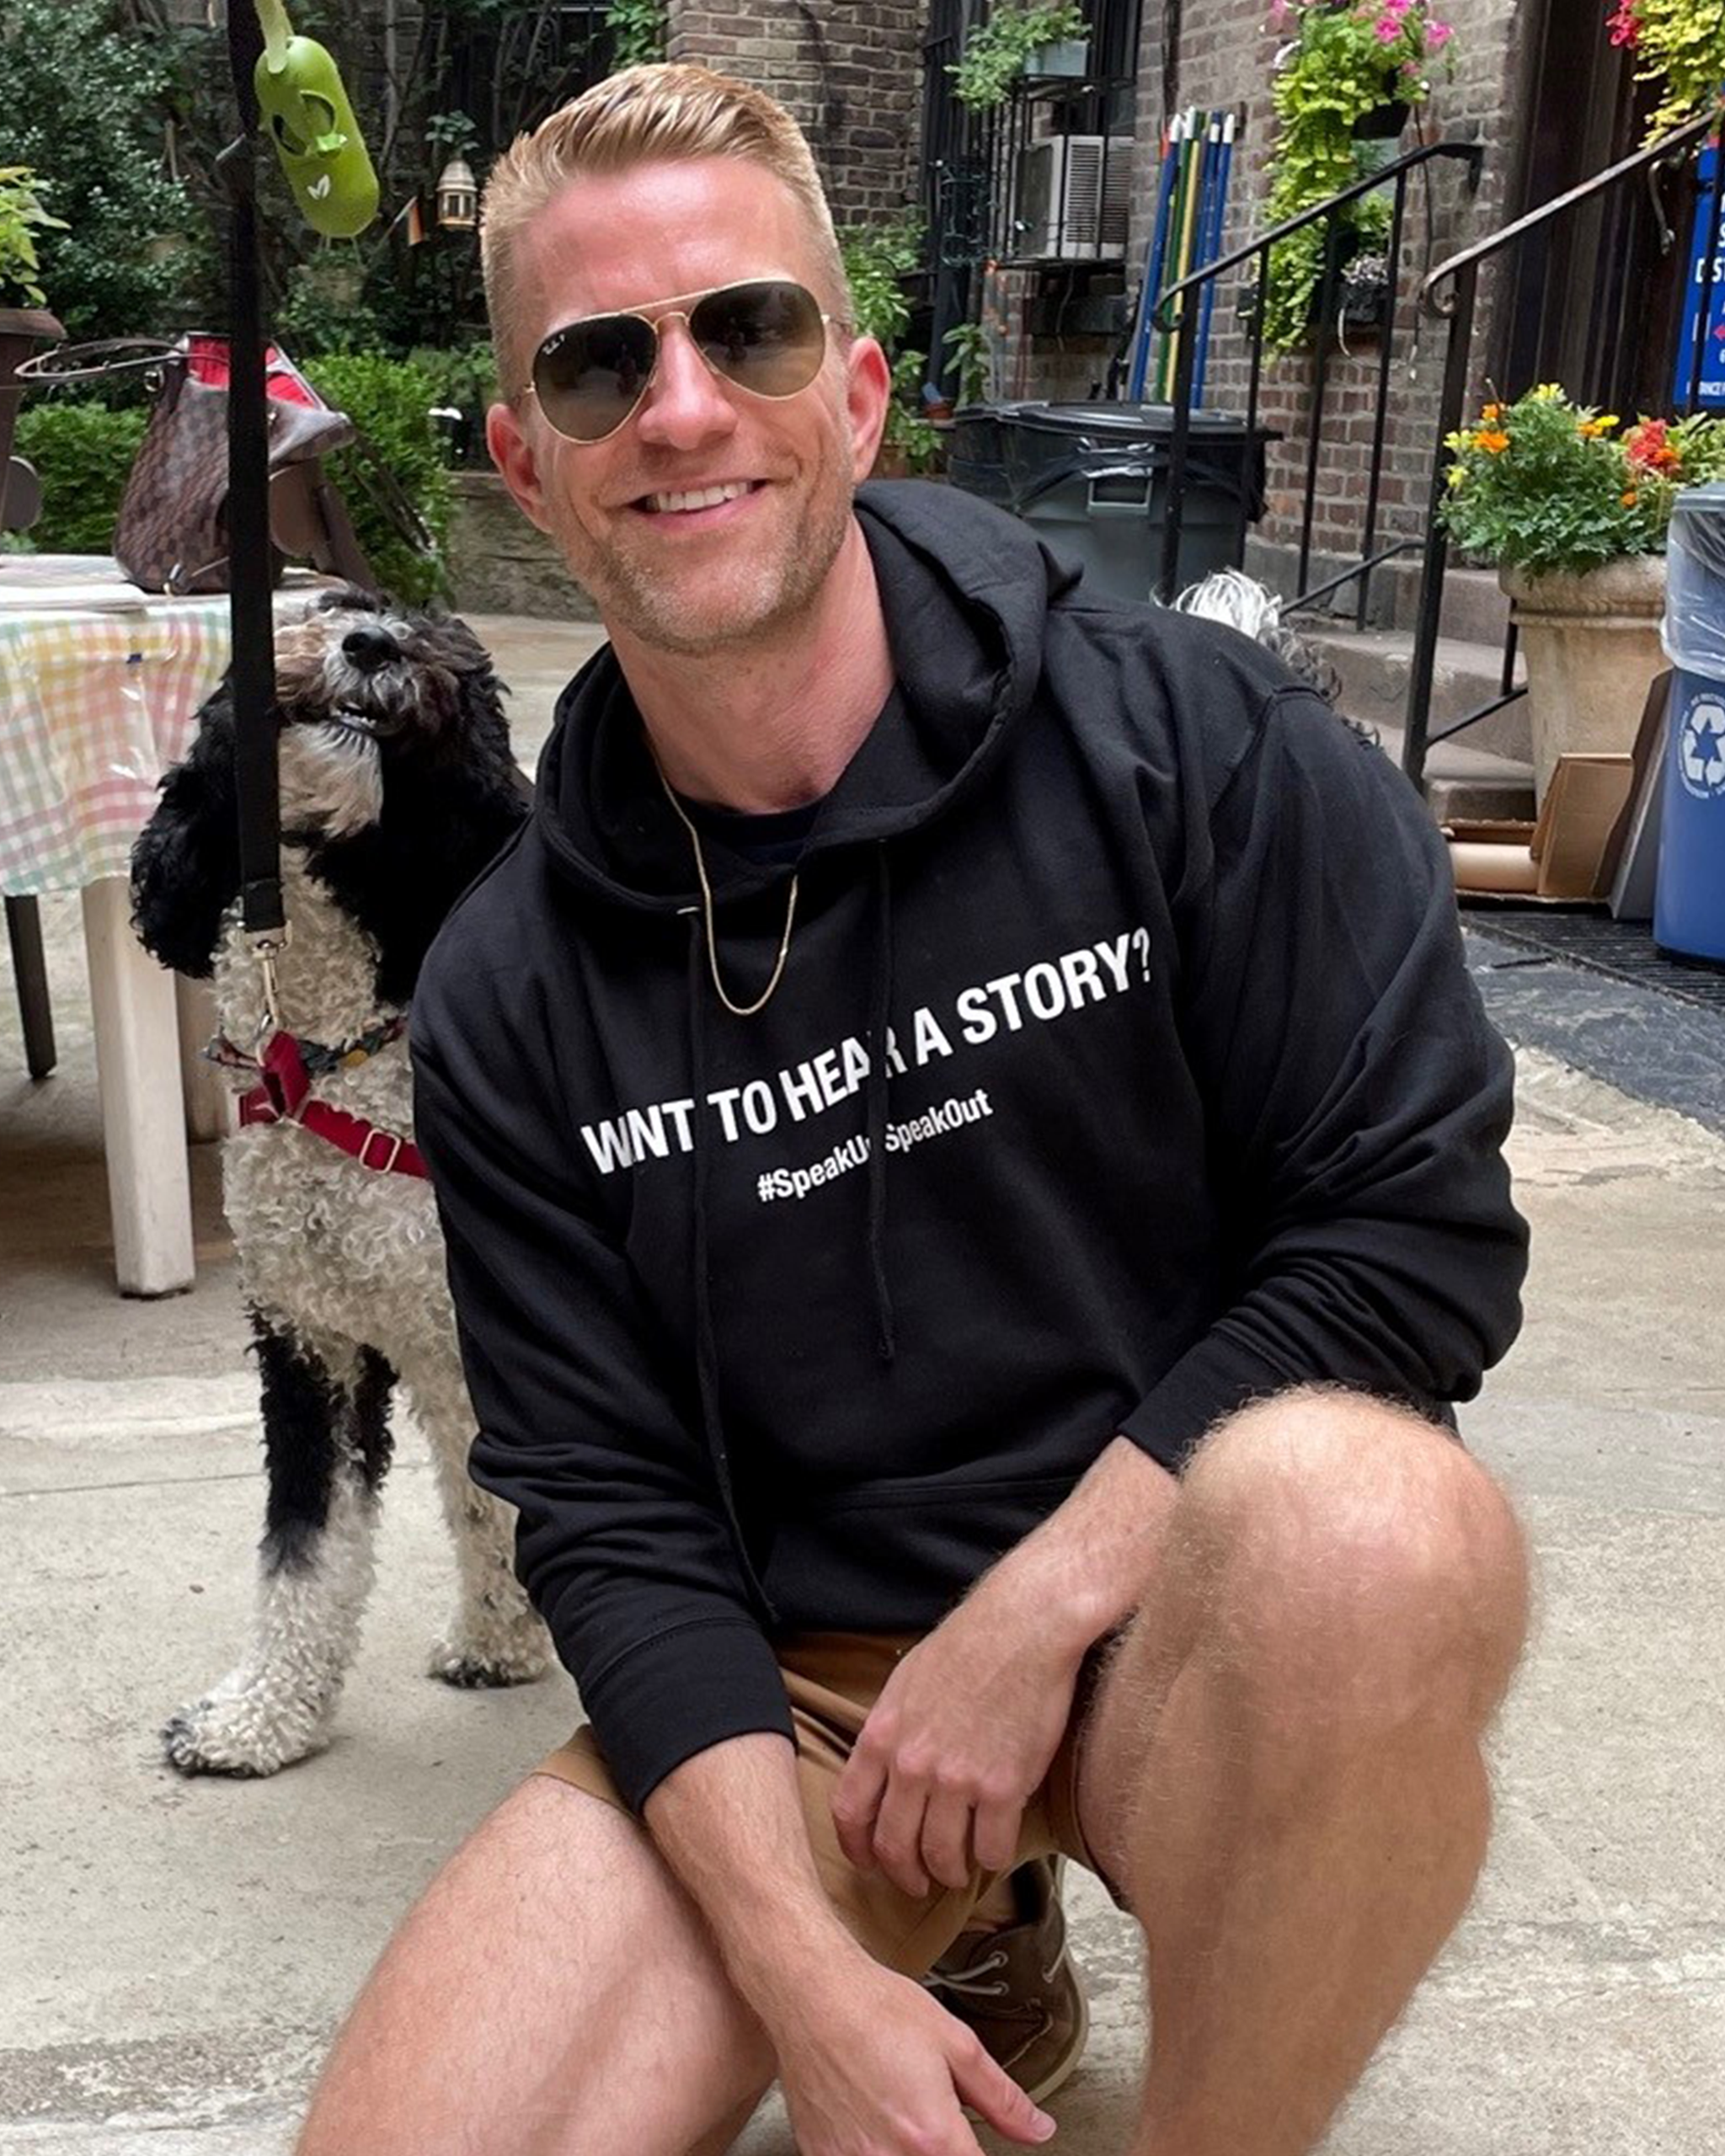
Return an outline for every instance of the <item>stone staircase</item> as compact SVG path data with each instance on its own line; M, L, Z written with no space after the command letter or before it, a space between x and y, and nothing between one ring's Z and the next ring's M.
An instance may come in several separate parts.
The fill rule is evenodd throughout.
M1339 702L1347 714L1377 731L1386 753L1400 761L1418 597L1417 567L1411 563L1391 563L1380 572L1386 626L1359 631L1331 616L1297 615L1292 623L1340 677ZM1528 706L1522 698L1429 751L1427 791L1437 818L1530 819L1533 814L1533 775ZM1434 679L1429 726L1434 734L1499 694L1509 605L1489 572L1462 569L1447 573ZM1525 670L1518 657L1515 680L1525 683Z

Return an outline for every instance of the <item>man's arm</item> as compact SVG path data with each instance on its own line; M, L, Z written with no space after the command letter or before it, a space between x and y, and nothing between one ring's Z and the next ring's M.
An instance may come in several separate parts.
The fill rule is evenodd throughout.
M980 2156L959 2106L964 2102L1015 2142L1044 2142L1055 2127L989 2056L974 2034L938 2005L921 1986L879 1966L845 1930L825 1896L804 1822L793 1750L774 1736L744 1736L708 1748L668 1774L649 1799L643 1817L658 1849L705 1914L734 1984L761 2021L776 2054L798 2148L807 2156L838 2156L858 2149Z
M1011 1865L1024 1803L1044 1775L1066 1726L1084 1654L1140 1604L1154 1574L1178 1485L1173 1476L1126 1438L1116 1438L1057 1511L986 1572L959 1607L899 1663L866 1724L834 1796L834 1817L842 1848L859 1869L879 1867L905 1892L926 1893L931 1879L955 1886L968 1878L970 1858L989 1870Z

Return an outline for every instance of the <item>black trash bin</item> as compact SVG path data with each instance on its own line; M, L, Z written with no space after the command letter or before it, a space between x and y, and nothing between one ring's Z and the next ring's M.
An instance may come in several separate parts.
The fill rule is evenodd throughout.
M1055 548L1080 560L1091 583L1113 595L1146 600L1156 592L1162 574L1173 408L1167 404L1019 402L964 407L954 416L947 466L950 483L1013 510L1038 529ZM1217 569L1241 565L1245 525L1261 515L1264 504L1265 445L1278 435L1227 413L1200 408L1191 414L1177 579L1182 588Z

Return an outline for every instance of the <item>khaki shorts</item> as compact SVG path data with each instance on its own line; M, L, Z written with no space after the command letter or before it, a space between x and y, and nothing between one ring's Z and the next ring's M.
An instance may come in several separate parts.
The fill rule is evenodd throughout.
M915 1636L820 1632L782 1641L777 1650L795 1728L803 1809L818 1868L835 1911L854 1936L879 1961L905 1974L922 1975L964 1929L977 1905L1001 1874L977 1870L961 1890L937 1886L922 1899L905 1894L879 1871L860 1872L844 1856L831 1817L831 1795L868 1714L898 1660L915 1642ZM1014 1864L1060 1853L1106 1877L1081 1837L1076 1801L1082 1718L1093 1689L1097 1657L1087 1661L1071 1720L1048 1771L1024 1810ZM620 1809L625 1808L590 1728L585 1724L536 1771L558 1778Z

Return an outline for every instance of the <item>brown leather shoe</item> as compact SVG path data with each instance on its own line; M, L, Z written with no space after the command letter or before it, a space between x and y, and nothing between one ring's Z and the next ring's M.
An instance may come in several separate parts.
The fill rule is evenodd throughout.
M1065 2084L1081 2060L1088 2034L1088 2004L1068 1947L1059 1878L1064 1859L1035 1860L1019 1867L1010 1877L1021 1914L1018 1922L998 1929L975 1929L964 1932L922 1981L943 2006L974 2031L993 2057L1033 2100L1039 2102Z

